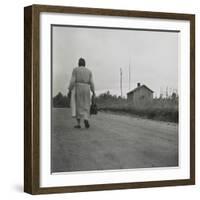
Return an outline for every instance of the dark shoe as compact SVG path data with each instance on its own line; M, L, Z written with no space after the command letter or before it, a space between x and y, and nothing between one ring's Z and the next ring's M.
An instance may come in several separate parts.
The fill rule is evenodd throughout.
M75 125L74 128L76 128L80 129L82 127L79 125Z
M85 128L89 128L90 127L89 122L88 120L84 120Z

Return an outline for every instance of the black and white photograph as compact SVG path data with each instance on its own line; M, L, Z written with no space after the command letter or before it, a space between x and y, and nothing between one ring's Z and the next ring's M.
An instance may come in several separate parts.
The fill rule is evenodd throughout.
M195 185L195 15L184 13L156 12L133 10L124 10L46 5L32 5L25 8L24 28L24 73L25 77L24 88L25 94L24 103L25 116L24 129L24 180L25 192L32 194L39 194L60 193L155 187L185 185Z
M80 26L52 24L51 29L51 173L90 171L156 168L179 167L179 81L178 76L179 64L179 40L180 30L163 30L145 29Z

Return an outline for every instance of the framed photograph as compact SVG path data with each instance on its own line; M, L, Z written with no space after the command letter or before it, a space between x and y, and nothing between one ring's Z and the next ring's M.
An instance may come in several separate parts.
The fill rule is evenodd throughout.
M41 5L33 5L24 8L24 153L24 191L31 194L74 192L119 189L187 185L195 184L195 16L191 14L176 13L88 8Z

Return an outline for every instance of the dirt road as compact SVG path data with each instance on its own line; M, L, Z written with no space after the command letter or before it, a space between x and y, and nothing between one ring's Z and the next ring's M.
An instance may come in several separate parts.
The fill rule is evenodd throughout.
M92 117L90 121L91 126L90 129L85 129L83 125L81 129L76 129L72 127L75 125L75 120L70 117L70 109L62 108L54 108L52 112L52 147L51 152L52 168L52 172L83 171L94 170L117 169L142 168L155 167L178 166L178 128L177 124L142 119L133 117L108 113L99 112L98 115Z

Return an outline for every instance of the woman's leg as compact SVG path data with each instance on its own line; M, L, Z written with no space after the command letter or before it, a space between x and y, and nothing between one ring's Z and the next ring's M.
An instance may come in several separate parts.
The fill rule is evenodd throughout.
M80 125L80 119L77 119L77 125L81 126Z
M76 89L77 93L76 99L77 101L76 100L77 106L77 113L76 113L78 117L79 118L84 120L85 127L88 128L90 127L88 119L89 119L90 102L90 86L86 84L78 84Z
M75 119L77 120L77 125L73 126L76 128L81 128L80 122L80 118Z
M88 128L90 127L89 121L88 120L84 120L85 127Z
M86 110L85 111L83 116L85 128L89 128L90 127L89 120L89 113L88 109Z
M85 128L89 128L90 126L89 122L88 117L85 117L84 120Z

